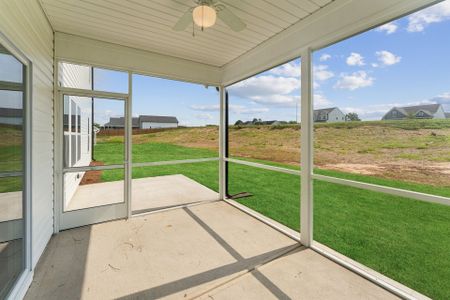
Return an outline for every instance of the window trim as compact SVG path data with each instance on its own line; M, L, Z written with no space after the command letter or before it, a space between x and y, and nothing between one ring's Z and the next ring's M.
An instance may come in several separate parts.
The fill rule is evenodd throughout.
M23 201L24 205L23 210L24 242L25 247L24 256L24 263L22 273L18 276L7 297L15 298L23 296L31 283L33 272L33 254L32 223L33 219L32 214L32 168L33 164L32 159L32 129L31 125L33 121L32 115L33 105L32 97L33 75L33 66L32 62L25 53L18 48L0 31L0 45L7 51L23 64L23 81L21 90L24 94L23 107L23 130L24 134L23 169ZM17 88L19 85L13 85Z

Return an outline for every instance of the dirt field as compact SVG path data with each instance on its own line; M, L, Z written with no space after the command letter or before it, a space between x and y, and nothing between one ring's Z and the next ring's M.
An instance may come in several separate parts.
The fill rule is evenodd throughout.
M391 125L378 122L359 122L349 125L337 124L319 125L314 129L315 145L315 166L320 168L354 173L435 185L450 186L450 121L445 123L439 123L429 120L430 124L424 122L418 129L416 123L405 123L405 126ZM295 165L299 165L300 157L300 130L298 126L261 126L239 127L232 126L229 130L229 143L230 155L248 158L259 159ZM197 128L180 128L180 129L133 136L133 143L161 142L174 144L183 146L218 150L218 127L210 127ZM102 140L114 139L118 137L102 137Z

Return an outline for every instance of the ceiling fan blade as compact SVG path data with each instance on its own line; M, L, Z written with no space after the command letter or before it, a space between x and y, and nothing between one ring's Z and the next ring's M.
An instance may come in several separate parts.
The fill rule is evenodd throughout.
M178 31L183 31L193 22L191 9L188 9L173 27L173 30Z
M219 18L220 19L234 31L238 32L243 30L246 28L246 24L238 17L226 7L221 5L221 6L217 13Z

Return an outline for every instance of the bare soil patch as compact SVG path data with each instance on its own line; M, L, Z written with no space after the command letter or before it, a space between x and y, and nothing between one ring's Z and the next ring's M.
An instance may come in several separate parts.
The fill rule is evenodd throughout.
M101 170L94 170L96 171L91 171L85 172L85 173L80 183L80 185L85 185L97 183L101 182L101 178L102 172ZM105 164L102 162L96 161L92 161L90 164L90 166L101 166Z

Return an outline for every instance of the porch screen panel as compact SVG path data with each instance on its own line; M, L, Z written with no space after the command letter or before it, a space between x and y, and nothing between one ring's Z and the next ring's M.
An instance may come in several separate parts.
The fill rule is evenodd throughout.
M445 299L448 292L448 280L450 273L450 261L448 255L450 251L450 207L392 195L322 181L314 180L314 239L319 242L409 287L434 299Z
M300 230L300 114L300 81L301 59L296 59L227 87L228 113L228 157L238 161L228 162L227 187L227 197L236 201L296 231ZM269 169L273 167L286 170L291 174ZM244 163L256 164L260 166L249 166Z
M214 86L206 88L201 85L140 75L133 75L133 102L132 113L133 133L132 137L133 147L133 163L138 163L195 159L218 157L219 94Z
M217 160L205 162L141 167L133 167L132 176L133 180L132 185L132 212L135 214L142 213L175 207L175 206L214 201L219 199L219 173Z
M450 0L437 4L314 52L313 57L314 97L314 171L316 178L335 182L316 181L314 185L314 239L432 298L443 299L450 295L450 243L448 238L450 230L449 214L450 200L450 78L448 74L450 45L450 22L448 18L436 18L450 8ZM396 191L407 198L389 196ZM355 181L360 190L351 186ZM419 200L408 199L408 194ZM371 187L379 192L368 191Z

